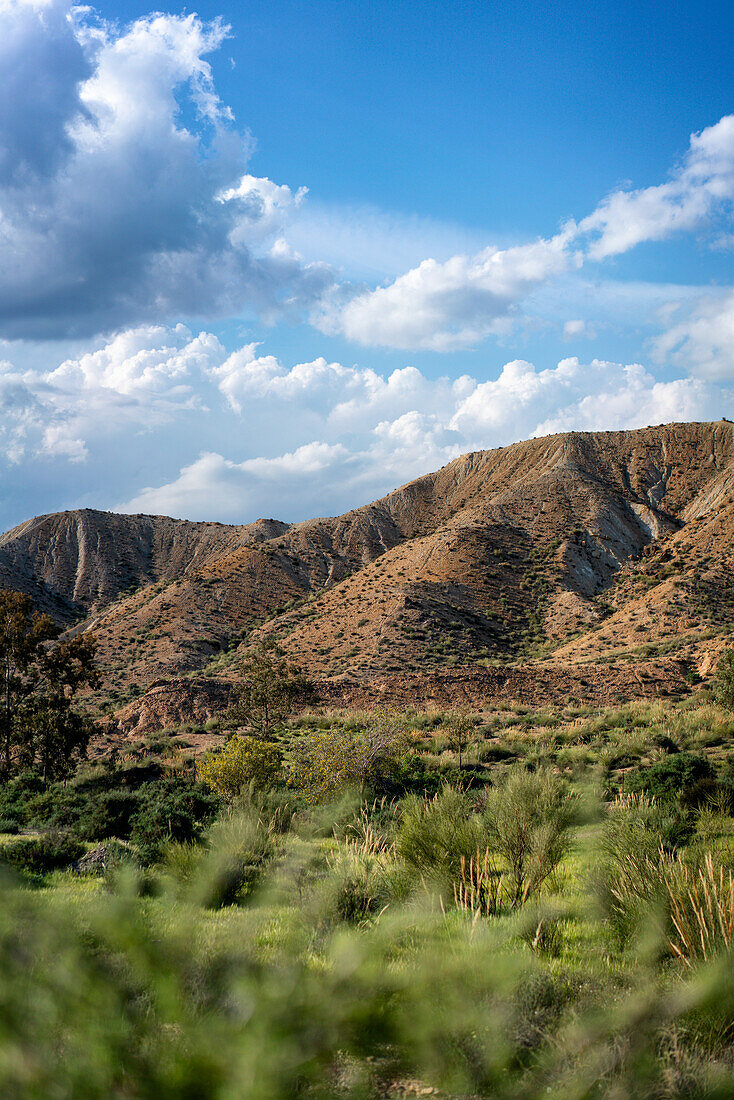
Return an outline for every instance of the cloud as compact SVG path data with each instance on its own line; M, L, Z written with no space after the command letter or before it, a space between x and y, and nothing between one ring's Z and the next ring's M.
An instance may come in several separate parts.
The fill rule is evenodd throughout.
M76 359L68 359L46 375L45 382L60 391L114 394L121 398L134 398L154 419L169 408L176 409L199 401L192 388L192 375L202 373L223 356L224 350L216 336L205 332L193 337L186 326L179 324L173 330L160 326L146 326L116 334L107 344Z
M490 336L504 337L529 319L533 296L569 277L586 261L600 261L647 241L701 228L729 209L734 192L734 115L692 135L687 153L666 182L652 187L614 192L577 224L570 220L555 235L506 248L476 246L476 233L372 210L304 205L305 191L251 175L246 162L253 142L217 93L210 61L230 33L223 21L153 13L121 28L98 19L91 8L72 7L69 0L1 0L0 5L0 338L61 339L189 318L257 317L267 322L308 317L316 327L361 345L448 352L474 346ZM377 287L339 281L325 259L347 266L347 278L388 278ZM716 226L715 243L728 241L727 226Z
M581 338L595 338L596 333L593 327L589 325L583 320L569 320L564 323L563 330L563 336L564 340L569 340Z
M207 371L226 400L229 411L247 430L228 431L230 455L213 449L182 468L176 477L136 493L119 507L124 511L156 511L195 519L214 518L241 523L263 514L291 520L322 514L335 514L369 501L467 451L506 445L520 439L562 431L628 429L659 422L716 419L732 394L702 379L688 378L661 381L641 365L565 358L552 368L539 369L524 359L506 363L495 380L428 378L412 367L384 376L320 359L288 369L274 356L258 356L256 347L249 345ZM255 455L242 459L235 452L245 446ZM286 451L278 448L286 438L294 443Z
M687 368L697 375L711 379L734 379L734 290L724 295L702 297L687 313L684 319L672 325L652 342L654 358L659 362L669 361L677 366Z
M524 359L506 363L495 379L429 377L410 365L386 374L321 358L289 367L251 343L228 355L217 336L178 325L172 327L149 325L124 331L48 369L19 369L8 361L0 361L0 451L15 473L52 461L57 472L73 464L77 499L86 500L84 485L95 483L103 469L108 488L92 503L132 511L156 511L192 518L216 518L238 523L265 513L292 519L325 512L337 513L374 498L464 452L503 445L535 435L558 431L629 428L662 421L718 418L731 393L701 377L660 381L642 366L566 357L552 368L539 369ZM162 472L158 482L149 477L141 490L141 471L152 463Z
M538 370L529 362L518 360L506 364L496 380L480 384L457 408L449 424L468 440L490 439L489 445L505 444L518 439L573 430L593 431L630 429L661 422L716 419L721 415L722 393L696 379L679 379L668 382L659 381L639 364L622 365L596 359L584 364L574 357L561 360L555 368Z
M147 430L170 421L183 412L204 407L198 389L201 376L224 357L224 350L216 337L206 332L195 336L181 323L171 330L162 326L146 326L117 334L109 342L74 359L67 359L48 371L31 370L19 371L8 361L0 362L0 444L7 458L16 463L30 455L44 455L79 462L89 455L88 443L132 430Z
M40 338L80 335L183 316L291 313L311 304L333 280L323 264L306 265L275 237L286 209L297 206L304 194L245 174L249 137L237 131L230 110L218 99L207 57L220 47L229 30L218 20L206 24L197 17L152 14L121 30L92 18L91 9L72 9L62 0L35 5L18 0L5 0L0 6L0 336Z
M376 281L397 276L419 264L428 255L442 262L459 253L473 254L481 251L487 240L478 230L414 214L394 212L357 204L324 203L310 195L308 202L300 205L290 218L288 226L288 238L292 246L309 259L323 261L347 273L348 277Z
M346 367L337 362L329 362L323 357L287 368L273 355L257 356L257 343L244 345L209 373L233 410L242 415L257 401L288 403L301 414L306 410L321 411L333 429L347 431L370 426L383 417L395 417L419 407L424 411L438 413L473 384L466 376L451 380L445 377L430 380L414 367L397 368L385 377L370 368Z
M294 516L301 518L343 511L371 500L399 484L447 462L462 453L458 438L434 416L413 411L394 420L377 423L365 436L362 447L350 451L345 445L313 441L287 453L235 462L215 452L204 453L182 469L173 482L144 489L116 509L129 514L150 513L202 519L214 517L233 523L245 522L260 516Z
M569 235L564 231L553 238L503 250L488 248L473 256L456 255L442 264L430 258L388 285L358 295L336 310L325 309L315 322L326 332L340 332L357 343L407 349L418 348L445 352L473 345L492 333L506 332L513 307L533 289L553 276L567 270L578 261L568 249Z
M294 194L288 186L275 184L267 178L259 178L245 173L235 187L229 188L221 193L218 200L237 209L238 221L230 234L230 241L234 244L241 244L247 247L266 241L269 237L282 238L294 212L300 208L308 190L303 186Z
M46 178L56 170L60 162L73 148L67 129L70 122L85 111L79 93L79 85L91 75L91 66L73 30L66 5L58 3L36 4L15 0L4 0L0 14L0 84L5 92L11 89L22 90L21 94L0 94L0 187L21 187L26 183Z
M175 516L220 516L232 522L246 522L242 517L254 518L268 512L276 501L273 489L277 489L278 507L298 507L304 491L313 494L313 482L316 477L337 475L350 457L343 446L313 442L273 458L257 458L236 463L216 453L203 453L192 463L184 467L173 482L158 488L148 487L118 509L127 513L167 514Z
M458 254L442 262L428 258L387 284L371 290L332 289L312 315L315 324L327 333L337 332L362 345L447 352L476 345L490 335L505 335L528 307L531 296L590 261L599 261L628 251L642 242L663 240L677 232L697 230L721 211L729 215L734 192L734 116L726 116L713 126L691 136L689 148L683 160L665 184L631 191L619 190L606 197L593 212L578 223L569 220L557 235L503 250L488 248L474 254ZM719 246L727 237L719 232L712 243ZM567 330L565 336L581 334Z
M244 346L233 353L222 363L211 370L211 375L233 410L241 414L247 403L260 398L275 398L285 400L297 400L310 406L316 401L322 406L329 393L342 394L357 384L360 377L373 373L346 368L335 362L329 363L323 358L299 364L287 371L274 355L258 356L256 342Z
M700 225L722 204L730 204L734 194L734 115L724 117L717 123L691 136L689 148L680 166L675 169L666 184L630 191L617 191L608 196L595 211L579 223L579 232L595 236L588 248L589 259L600 260L625 252L642 242L663 240L673 233L692 230Z

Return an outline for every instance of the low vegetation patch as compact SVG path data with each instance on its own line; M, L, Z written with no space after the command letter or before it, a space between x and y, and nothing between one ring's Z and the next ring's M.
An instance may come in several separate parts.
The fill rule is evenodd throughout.
M194 1096L206 1099L445 1097L720 1097L734 1092L731 1034L734 975L734 725L727 709L701 695L685 702L634 703L608 710L514 706L492 713L306 712L257 729L222 730L220 746L188 764L185 752L81 766L63 782L25 771L0 784L0 1094L25 1098Z

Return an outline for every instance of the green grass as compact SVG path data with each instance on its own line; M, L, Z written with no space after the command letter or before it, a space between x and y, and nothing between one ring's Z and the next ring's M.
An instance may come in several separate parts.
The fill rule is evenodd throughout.
M619 871L608 854L614 797L630 775L677 750L703 754L713 763L715 783L700 803L684 789L672 798L673 841L668 813L623 804L635 827L617 834L620 868L642 839L664 874L692 876L710 855L726 875L734 865L734 717L699 693L683 701L635 702L604 710L580 706L530 708L521 704L472 715L476 736L461 770L447 740L450 715L440 710L403 715L413 752L426 770L458 788L434 818L429 846L421 823L432 802L395 788L358 792L332 807L304 805L296 791L257 792L194 833L194 844L160 845L147 860L84 878L70 870L0 883L0 1095L26 1100L79 1097L283 1100L294 1098L382 1098L424 1094L455 1100L478 1097L722 1097L734 1094L731 1021L734 1016L734 962L722 938L722 957L675 959L665 897L628 895L629 911L616 923L608 901ZM539 767L573 797L574 817L557 864L525 901L509 889L510 866L489 825L493 790L510 774ZM457 903L456 884L466 872L449 838L469 849L484 846L492 872L500 877L499 902L489 915ZM281 741L346 727L356 734L370 722L370 714L320 711L293 719ZM65 806L74 793L116 788L104 767L85 768L57 798ZM49 813L54 792L33 803ZM292 800L293 816L283 816L283 798ZM41 819L23 825L42 832Z

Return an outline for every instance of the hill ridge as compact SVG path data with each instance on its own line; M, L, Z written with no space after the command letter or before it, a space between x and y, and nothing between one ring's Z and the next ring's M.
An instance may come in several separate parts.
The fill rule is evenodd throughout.
M620 577L643 576L642 556L651 545L675 545L694 573L697 540L676 537L696 523L722 528L722 562L728 561L729 502L734 494L734 428L728 421L662 425L618 432L558 433L466 455L339 516L313 518L295 524L263 519L242 526L83 509L37 517L0 536L0 585L22 588L65 624L89 616L77 629L93 627L99 638L110 700L122 702L126 688L192 673L224 673L236 648L271 636L315 675L334 678L413 671L430 674L445 666L475 667L488 661L536 661L556 647L564 661L586 660L604 616L601 605ZM578 632L589 639L586 649L568 640Z

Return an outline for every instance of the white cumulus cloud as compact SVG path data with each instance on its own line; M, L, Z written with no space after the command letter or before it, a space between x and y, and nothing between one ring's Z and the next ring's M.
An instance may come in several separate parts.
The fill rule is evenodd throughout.
M734 115L724 117L717 123L691 136L689 148L681 164L673 171L669 180L660 185L629 191L619 190L609 195L593 213L580 222L579 231L594 236L588 250L591 259L598 260L625 252L642 242L662 240L674 233L693 230L723 203L730 203L734 195Z
M0 443L7 457L16 463L28 455L41 454L74 461L86 459L90 439L102 440L132 430L147 430L171 421L184 411L203 407L199 390L200 378L225 356L219 340L209 332L194 336L183 324L171 329L161 326L144 326L117 334L105 344L74 359L68 359L48 370L19 370L9 361L0 361Z
M568 249L569 235L564 232L553 238L503 250L488 248L473 256L457 255L442 263L429 258L388 285L358 295L334 311L327 308L316 322L326 332L339 331L358 344L448 351L473 345L490 334L506 331L513 306L534 288L573 265L577 261Z
M229 30L221 21L205 22L195 16L152 14L122 28L94 20L91 8L72 8L67 0L50 0L41 7L15 0L0 4L0 334L13 338L83 336L136 324L188 317L250 313L273 316L311 306L333 279L324 265L303 263L278 241L285 213L299 204L304 194L246 173L249 138L236 129L231 111L218 97L207 57L219 49Z
M734 190L734 116L726 116L717 123L692 136L686 156L665 183L635 190L619 190L606 197L592 213L577 223L570 219L557 235L507 249L487 248L474 254L458 254L442 262L428 258L384 286L348 293L345 287L330 290L313 313L314 322L325 332L337 332L362 345L447 352L476 345L490 335L506 335L534 294L590 261L600 261L628 251L643 242L663 240L678 232L697 230L716 214L730 216ZM566 322L564 336L593 335L593 329L580 330L578 321ZM720 245L727 235L718 231L712 243Z
M313 481L321 476L340 476L344 465L348 463L349 455L344 446L313 442L272 458L260 457L236 463L217 453L203 453L192 463L184 467L175 481L160 487L147 487L119 509L129 513L166 514L176 516L218 516L233 522L240 522L243 515L253 518L263 515L273 516L281 508L298 508L304 494L313 494Z
M229 411L247 430L228 433L229 451L211 450L181 468L177 476L136 493L120 507L125 511L155 511L192 518L218 518L238 523L262 514L291 520L326 513L335 514L377 497L467 451L506 445L520 439L562 431L627 429L669 421L718 419L733 394L705 380L687 377L662 381L641 365L567 358L544 370L525 360L507 362L495 379L482 381L472 377L430 379L414 368L404 368L385 377L374 372L320 360L287 368L274 356L260 356L251 344L207 372L218 387ZM245 438L249 457L237 456Z
M713 379L734 379L734 290L724 295L701 297L687 313L685 317L670 325L653 343L654 356L659 361L669 361L680 367L684 367L703 377Z
M623 365L596 359L587 364L574 357L562 360L553 368L538 370L529 362L518 360L506 364L496 380L480 384L457 408L449 424L468 440L490 439L495 443L505 444L521 438L573 430L611 430L630 429L660 422L717 419L721 414L722 393L698 380L687 378L666 382L658 380L640 364Z

